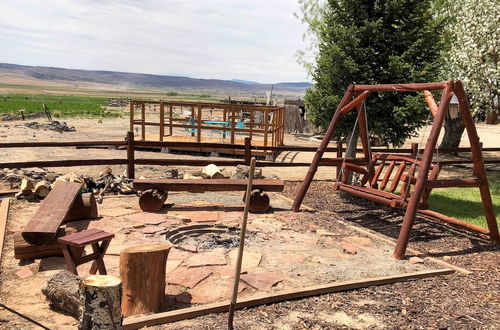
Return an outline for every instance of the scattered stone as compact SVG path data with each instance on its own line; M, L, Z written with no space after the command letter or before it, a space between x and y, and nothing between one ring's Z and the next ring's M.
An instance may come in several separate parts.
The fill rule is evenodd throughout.
M409 259L409 263L412 264L420 264L424 263L424 259L417 257L412 257Z
M452 257L450 256L443 256L443 260L446 261L448 261L452 259Z
M240 278L244 282L250 286L257 290L264 291L270 291L272 288L274 286L283 280L283 276L282 278L278 273L272 272L262 272L260 273L256 273L242 274Z
M206 303L211 303L219 301L229 300L231 297L233 286L232 280L224 279L216 279L212 278L205 281L201 283L194 288L188 291L191 296L191 303L201 304ZM238 289L238 292L242 292L246 288L245 284L240 282Z
M309 260L314 263L319 263L329 265L334 265L334 263L330 261L325 258L318 256L314 256Z
M191 267L217 266L218 265L227 265L224 254L225 250L223 249L216 249L209 252L199 253L190 257L186 261L186 266Z
M193 288L199 283L210 276L213 272L211 270L204 268L197 268L193 269L183 268L180 267L168 273L166 279L167 283L171 284L178 285L189 288Z
M247 270L249 269L258 267L260 263L262 258L262 254L255 252L248 252L244 251L243 255L242 264L242 270ZM238 253L238 249L233 249L235 250L230 251L228 255L230 263L233 265L236 265L237 257Z
M339 245L344 253L355 255L353 254L357 254L357 250L352 244L345 242L343 242L339 244Z
M102 216L107 216L114 217L127 215L138 212L137 210L121 208L111 208L109 209L101 209L99 210L99 214Z
M142 223L148 225L158 225L166 221L168 217L164 214L153 213L147 212L140 212L129 215L126 216L126 219L136 222Z
M24 279L34 275L34 274L31 269L27 266L23 266L25 267L21 267L15 274L21 279Z
M329 237L340 236L340 234L336 234L321 228L320 228L316 230L316 234L318 234L320 236Z
M163 227L153 226L145 226L139 230L144 234L154 234L160 231L164 230L164 228Z
M189 252L194 253L198 252L197 246L189 244L184 244L182 245L177 245L176 248L180 250Z

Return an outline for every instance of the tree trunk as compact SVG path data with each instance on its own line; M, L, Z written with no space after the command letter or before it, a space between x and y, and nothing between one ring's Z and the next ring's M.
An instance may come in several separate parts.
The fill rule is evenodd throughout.
M165 192L153 189L143 191L139 199L139 205L142 211L149 212L157 212L161 210L168 196L168 192Z
M122 291L120 278L109 275L92 275L80 282L80 299L81 309L79 330L96 329L123 329L121 313L121 297Z
M123 282L122 313L125 316L147 313L154 313L159 312L164 302L165 288L166 261L171 245L144 245L142 246L135 246L124 249L120 252L120 276Z
M49 243L45 245L39 246L28 243L22 236L21 232L14 232L14 257L17 259L30 259L43 258L53 256L63 256L61 244L57 242L57 238L76 233L76 229L68 227L69 228L60 228L55 239Z
M78 220L90 219L94 219L98 217L98 209L96 201L94 195L90 193L79 194L75 200L63 222L64 223L71 221Z
M42 292L46 297L52 307L64 311L77 320L80 314L79 309L80 300L79 295L79 288L82 278L67 271L62 271L49 279L45 288L42 288Z
M449 148L458 148L465 128L460 113L455 118L451 118L449 111L448 111L445 117L444 126L444 135L441 143L438 149Z

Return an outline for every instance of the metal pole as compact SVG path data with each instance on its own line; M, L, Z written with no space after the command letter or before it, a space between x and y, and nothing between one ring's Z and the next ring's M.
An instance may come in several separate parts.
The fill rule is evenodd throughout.
M229 309L228 328L229 330L233 330L233 321L239 285L243 254L247 223L250 200L250 198L252 191L252 186L255 169L256 161L255 157L252 157L250 164L249 175L246 193L245 198L245 204L242 224L240 234L239 245L236 265L235 269L234 282L232 296Z

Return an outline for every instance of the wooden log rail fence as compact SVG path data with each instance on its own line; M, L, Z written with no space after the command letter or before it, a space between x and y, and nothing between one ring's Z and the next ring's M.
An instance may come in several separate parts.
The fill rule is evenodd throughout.
M218 166L228 166L249 165L253 152L261 150L308 152L316 152L317 147L295 146L256 146L251 144L251 139L247 137L244 145L238 144L183 142L155 141L135 141L133 132L128 132L127 137L124 141L94 141L52 142L14 142L0 143L0 149L9 148L71 147L87 147L110 146L126 148L126 158L96 159L45 160L40 161L6 162L0 164L0 168L61 167L84 166L127 165L127 173L129 178L135 178L135 165L182 166L205 166L209 164L214 164ZM230 148L244 150L244 160L214 160L210 158L196 159L173 159L169 158L161 159L135 158L135 149L159 148L158 147L170 148L177 147ZM343 145L338 143L336 147L328 147L327 152L336 152L336 158L324 158L320 161L322 166L340 166L344 161L343 155L346 149ZM260 167L306 167L311 164L307 162L297 162L291 163L271 161L258 161L256 165ZM416 155L419 146L413 143L412 148L393 149L389 148L373 148L372 152L385 152L409 154ZM464 158L463 160L449 160L439 161L443 165L468 164L473 162ZM438 151L441 153L462 152L470 152L470 148L452 148ZM345 161L354 164L366 164L366 160L362 158L346 158ZM500 163L500 158L483 160L487 164ZM500 152L500 147L482 149L486 152Z

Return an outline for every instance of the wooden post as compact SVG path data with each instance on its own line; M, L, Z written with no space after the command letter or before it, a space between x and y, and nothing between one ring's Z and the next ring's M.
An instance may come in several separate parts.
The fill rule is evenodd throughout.
M248 215L252 190L252 186L255 170L256 159L252 157L250 164L249 174L246 192L245 197L245 204L242 223L240 232L239 245L235 269L234 281L231 301L229 310L228 327L229 329L233 329L233 321L238 291L244 248Z
M250 115L250 121L249 125L250 131L249 136L251 140L253 136L254 119L254 111L256 110L252 109L251 108Z
M170 245L144 245L140 246L135 246L124 249L120 252L120 276L123 282L122 314L126 316L149 313L154 313L159 312L164 303L165 289L166 260L171 247Z
M198 109L197 114L198 112L197 125L197 142L201 142L201 130L202 112L202 108L201 104L198 104Z
M135 101L131 100L130 103L130 113L129 117L130 121L130 131L134 131L134 119L135 105Z
M164 135L165 126L164 128L165 121L164 114L164 102L160 102L160 124L159 141L163 141Z
M169 129L169 133L171 137L173 134L173 105L171 104L169 104L169 125L170 123Z
M146 113L145 109L146 107L146 103L144 102L142 102L141 117L141 138L144 142L146 138L146 131L145 133L146 126L145 122L146 120Z
M233 104L231 107L231 140L231 144L234 144L235 140L235 107Z
M359 134L361 139L363 150L364 156L366 161L369 162L371 158L371 153L369 141L369 137L367 129L366 114L366 109L364 103L361 103L356 106L356 108L358 112L358 120Z
M497 223L490 192L488 180L485 169L481 146L475 125L471 115L468 101L461 82L457 80L455 88L456 94L459 101L459 110L467 132L470 142L472 157L474 164L474 173L481 181L479 188L489 231L490 239L495 242L500 242L500 237Z
M0 207L0 261L1 263L3 247L5 237L5 233L7 224L9 210L10 202L10 198L5 198L7 199L2 200Z
M412 156L415 156L416 157L418 153L419 147L418 143L412 142L411 145L411 152Z
M127 175L129 179L135 179L135 161L134 148L135 150L134 141L134 135L133 131L128 131L127 134L126 142L127 142Z
M409 238L414 222L419 202L424 191L424 185L427 180L430 164L432 160L438 138L449 103L453 95L454 87L453 80L447 83L442 95L438 110L434 119L434 121L423 155L416 184L415 185L407 206L401 229L393 255L396 259L400 259L404 258L405 252L408 244Z
M264 111L264 146L267 146L268 136L269 123L268 112L268 108L266 107Z
M122 284L119 277L107 275L94 275L88 277L81 282L80 287L81 311L78 330L97 329L115 329L119 330L123 329L120 303L122 299Z
M250 166L251 158L251 138L247 137L245 137L244 142L245 147L244 152L245 152L244 155L245 162L247 166Z
M227 109L225 108L223 108L223 120L226 124L227 122ZM227 138L226 137L226 130L223 130L223 139ZM226 126L228 125L223 125Z
M331 139L337 125L342 115L340 110L341 110L343 106L347 104L351 98L353 94L354 85L350 85L347 90L339 104L335 112L323 139L315 154L305 178L295 198L292 208L293 212L298 212L302 203L304 197L313 179L318 167L322 157Z

